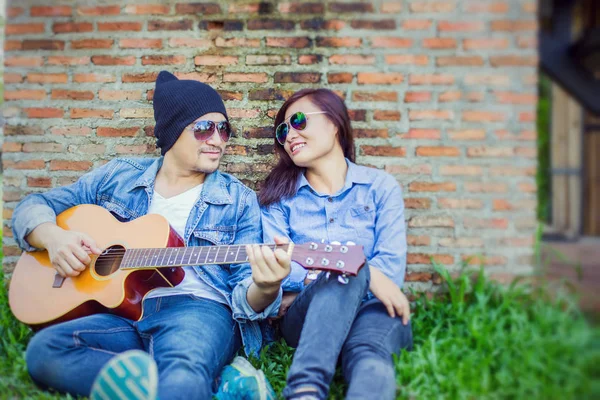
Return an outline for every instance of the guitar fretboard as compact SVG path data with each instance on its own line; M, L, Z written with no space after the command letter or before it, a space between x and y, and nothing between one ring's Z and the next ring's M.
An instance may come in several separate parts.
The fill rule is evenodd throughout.
M205 246L185 247L163 248L145 248L127 249L123 257L120 267L122 269L132 269L183 266L189 266L211 264L231 264L248 262L248 256L246 252L245 245L232 245L228 246ZM278 247L288 251L288 245L281 245L269 244L267 246L274 250Z

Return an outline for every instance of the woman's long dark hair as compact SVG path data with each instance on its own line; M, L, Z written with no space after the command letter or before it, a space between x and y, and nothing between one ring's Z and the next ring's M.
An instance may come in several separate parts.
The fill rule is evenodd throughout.
M308 97L310 101L322 111L326 112L325 116L337 127L338 132L337 136L345 157L354 163L355 157L355 151L349 114L344 102L336 93L328 89L321 88L319 89L304 89L295 93L286 101L278 112L274 124L274 128L284 121L287 109L294 103L304 97ZM261 205L266 206L279 201L284 198L295 196L298 177L304 172L304 168L296 166L283 147L274 139L276 152L279 157L278 163L268 176L258 196Z

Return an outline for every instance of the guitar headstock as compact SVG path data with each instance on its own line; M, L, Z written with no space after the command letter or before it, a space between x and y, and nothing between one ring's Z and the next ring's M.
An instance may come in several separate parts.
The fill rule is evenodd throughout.
M305 268L311 270L320 270L355 276L366 261L362 245L350 245L320 243L313 242L302 244L294 244L292 255L292 260L297 262Z

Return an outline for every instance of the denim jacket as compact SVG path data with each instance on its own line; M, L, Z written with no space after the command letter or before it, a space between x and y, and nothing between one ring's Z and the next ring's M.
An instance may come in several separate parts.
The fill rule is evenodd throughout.
M104 207L124 223L147 214L152 196L157 173L163 162L162 158L116 159L84 175L72 185L53 189L43 194L31 194L21 201L14 211L12 222L14 236L19 246L26 251L36 251L25 239L33 229L43 222L56 222L56 215L75 205L94 204ZM262 238L260 211L255 193L231 175L217 171L206 176L200 197L193 207L185 229L184 243L188 246L223 245L254 243L260 243ZM260 313L255 312L247 302L246 293L252 281L250 264L244 263L228 265L209 265L195 266L194 270L202 280L224 296L232 310L233 317L239 324L246 353L256 355L261 348L262 338L259 320L276 316L281 302L281 290L276 300Z

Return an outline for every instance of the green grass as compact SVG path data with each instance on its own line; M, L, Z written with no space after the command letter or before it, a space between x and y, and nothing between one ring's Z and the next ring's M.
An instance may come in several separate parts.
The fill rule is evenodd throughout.
M597 327L590 326L573 301L553 290L551 296L547 291L516 283L507 288L486 279L481 272L470 273L465 270L453 279L444 268L435 267L448 283L448 293L430 300L424 295L418 296L414 304L413 322L415 351L402 353L395 361L400 399L583 399L600 398L600 386L593 378L600 375L600 333ZM8 308L6 292L3 287L0 294L0 396L33 399L57 399L66 398L38 390L28 377L23 357L26 344L31 335L29 330L13 318ZM283 343L277 342L252 362L264 370L276 391L280 393L285 383L286 372L292 360L292 350ZM345 387L338 371L331 389L331 398L342 399Z

